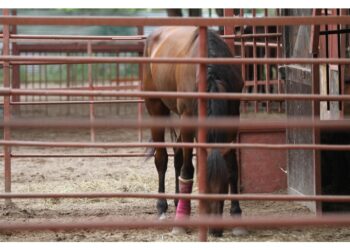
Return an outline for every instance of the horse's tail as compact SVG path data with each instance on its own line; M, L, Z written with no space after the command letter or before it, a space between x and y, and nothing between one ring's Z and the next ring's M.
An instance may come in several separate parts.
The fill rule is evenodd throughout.
M152 157L154 156L155 152L155 150L157 149L153 148L150 147L146 149L145 156L145 161L147 161ZM174 128L170 128L170 135L172 142L177 141L177 134ZM149 139L149 142L153 142L153 140L151 139ZM174 151L175 153L175 148Z

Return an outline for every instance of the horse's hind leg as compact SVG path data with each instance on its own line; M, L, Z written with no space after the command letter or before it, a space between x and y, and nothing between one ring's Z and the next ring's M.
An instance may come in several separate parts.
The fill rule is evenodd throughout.
M227 163L229 175L229 181L230 191L233 195L238 193L238 164L236 154L234 150L230 150L228 154L227 155ZM232 216L241 215L242 212L238 200L232 200L231 203L230 213Z
M168 159L168 155L166 149L167 148L156 148L155 153L155 163L158 174L159 181L158 192L163 194L165 191L165 176L167 168ZM146 102L146 106L151 116L169 116L169 111L161 101L157 99L148 100ZM164 142L165 128L151 128L152 140L155 142ZM156 204L158 215L161 216L167 211L168 207L167 200L165 199L158 199Z
M229 180L230 192L233 194L238 194L238 163L235 150L230 150L228 154L227 153L226 158L229 174ZM233 200L231 201L231 205L230 212L231 216L241 216L242 213L239 202L238 200ZM233 234L237 236L242 235L246 235L247 231L243 228L234 228L232 232Z

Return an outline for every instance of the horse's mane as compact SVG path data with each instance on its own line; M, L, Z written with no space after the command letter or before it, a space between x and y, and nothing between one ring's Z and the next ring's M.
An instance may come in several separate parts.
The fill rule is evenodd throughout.
M237 66L228 64L209 64L207 68L207 91L211 93L226 92L241 92L243 82L240 74L240 70ZM207 117L230 116L239 115L239 108L234 108L239 106L239 102L236 106L232 104L238 101L230 100L208 99L207 106ZM208 33L208 57L233 57L232 53L227 45L215 31L209 30ZM227 142L227 133L214 129L210 129L208 132L208 142Z

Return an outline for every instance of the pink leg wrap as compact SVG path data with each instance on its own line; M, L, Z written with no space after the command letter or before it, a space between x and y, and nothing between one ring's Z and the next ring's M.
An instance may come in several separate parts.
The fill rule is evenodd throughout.
M190 215L191 211L191 201L189 200L179 199L178 205L177 206L175 219L182 219L186 218ZM189 194L192 192L193 180L184 180L179 177L179 191L180 193Z

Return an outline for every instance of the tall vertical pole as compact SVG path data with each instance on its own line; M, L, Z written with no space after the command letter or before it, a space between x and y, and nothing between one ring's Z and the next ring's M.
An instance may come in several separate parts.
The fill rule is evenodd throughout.
M241 58L245 59L245 40L243 36L241 36ZM243 64L241 66L242 74L242 78L245 86L246 80L246 66L247 65ZM243 108L242 108L245 113L247 110L248 102L244 101L241 101L241 104L243 104ZM240 17L244 17L244 9L240 9L240 13L239 15ZM240 29L241 34L245 33L244 32L244 26L242 25L241 24ZM244 85L244 88L243 88L246 93L247 89Z
M314 181L315 179L314 186L314 195L321 195L321 172L320 151L318 150L313 150L313 163ZM310 45L311 51L313 58L317 58L318 56L319 35L320 29L320 25L313 25L311 28L311 38ZM320 95L320 88L319 75L320 73L318 64L312 64L312 94L316 95ZM317 100L313 100L312 105L312 118L315 122L320 119L320 104ZM313 144L320 144L320 129L313 127ZM316 214L318 215L322 213L322 209L321 202L316 202L315 205ZM313 11L313 16L319 15L321 10L317 9Z
M235 56L235 52L234 39L232 39L228 38L230 39L225 39L225 41L232 52L233 54L233 56ZM234 33L234 26L229 26L225 25L224 28L224 35L233 35ZM233 9L224 9L224 17L233 17L234 11L233 13Z
M88 78L89 88L92 92L93 88L93 83L92 68L92 64L88 64ZM92 96L90 96L90 100L91 102L89 108L90 120L92 123L95 119L94 105L92 102L94 101L94 97ZM94 127L91 127L90 130L90 134L91 142L95 142L95 132ZM87 50L88 56L92 56L92 45L90 40L87 44Z
M142 89L143 70L143 65L141 63L138 65L138 69L139 87L139 91L143 90ZM138 121L141 122L142 120L143 107L143 103L141 102L142 98L139 98L140 102L138 104ZM139 128L138 133L138 141L141 142L142 142L142 137L143 135L142 130L143 129ZM139 27L138 28L138 35L142 35L144 34L144 30L142 26L141 26ZM139 52L139 56L141 56L144 54L140 53Z
M198 173L198 183L199 193L206 193L206 186L207 154L207 150L204 148L197 148L198 156L198 167L197 165ZM199 57L207 57L207 27L199 27ZM207 92L207 64L200 64L199 69L199 81L198 92ZM198 117L199 121L205 119L207 114L206 103L207 103L206 99L201 99L201 97L198 101ZM198 128L198 143L206 143L207 132L205 128ZM207 241L207 227L199 228L199 241ZM200 200L199 203L199 214L204 216L205 212L204 201Z
M6 193L11 193L11 146L4 146L4 170L5 186L4 188ZM8 24L3 24L3 56L10 56L10 30ZM11 114L10 107L10 98L9 94L4 96L3 113L4 124L9 123ZM10 88L10 62L4 62L3 67L3 83L5 88ZM4 135L3 137L5 141L10 139L11 135L10 128L5 125L3 130ZM4 17L9 15L9 10L4 8L3 13ZM5 203L7 205L11 205L11 200L6 198Z
M20 88L20 65L12 65L12 88ZM19 52L18 47L16 42L12 42L12 55L19 55ZM18 114L20 111L20 106L16 105L12 108L13 115L14 114ZM17 25L12 25L11 34L17 34ZM20 96L12 96L12 101L15 102L19 102L20 100ZM12 15L15 16L17 15L17 10L12 10Z

